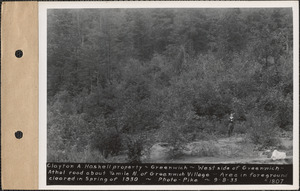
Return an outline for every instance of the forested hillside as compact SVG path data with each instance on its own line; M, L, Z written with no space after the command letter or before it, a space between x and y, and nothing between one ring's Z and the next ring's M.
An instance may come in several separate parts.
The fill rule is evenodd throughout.
M48 10L47 80L48 100L47 145L49 162L147 162L147 153L155 143L165 143L171 147L170 159L181 155L185 144L195 141L210 141L227 136L228 119L230 112L235 113L235 124L234 133L243 135L245 139L261 148L280 147L280 132L292 132L293 100L293 40L292 9L190 9L72 9ZM213 143L206 146L208 156L218 155L218 151L214 150Z

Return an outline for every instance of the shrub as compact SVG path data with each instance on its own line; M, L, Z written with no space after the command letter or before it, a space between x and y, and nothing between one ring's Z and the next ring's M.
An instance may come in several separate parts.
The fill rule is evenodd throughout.
M230 113L231 109L231 108L230 104L231 100L229 96L225 94L221 96L217 91L213 89L211 84L207 84L201 89L205 89L205 91L203 91L199 92L196 96L196 98L193 102L193 106L195 111L198 116L206 116L211 117L215 116L219 119L222 119L226 114Z
M216 133L220 135L226 135L227 137L228 129L228 122L227 122L224 120L223 120L217 125L216 129Z
M217 147L213 141L202 141L198 142L191 143L187 146L191 151L191 155L196 156L203 157L214 156L218 156L219 152L219 148Z
M182 134L182 129L177 127L176 129L175 125L176 125L175 123L173 128L165 129L165 131L163 133L163 141L167 142L170 146L170 149L168 153L168 158L172 159L177 158L182 155L182 150L185 143L186 145L187 141L187 135L183 133Z
M280 128L287 130L292 130L293 122L293 104L292 100L285 99L287 100L280 102L279 107L278 105L278 109L277 120L276 121Z
M254 144L260 145L260 148L275 146L276 146L280 145L280 141L278 137L278 130L275 125L274 119L270 117L261 115L262 116L256 115L257 116L251 115L249 117L248 115L248 120L249 134L250 138Z
M101 153L100 151L94 150L91 149L89 145L84 151L83 154L85 156L84 161L86 163L100 163L107 162L107 161Z
M232 132L243 134L247 133L247 129L248 131L247 127L246 122L238 122L240 123L236 123L235 126L234 131Z
M101 152L104 157L106 158L110 155L115 155L119 153L120 150L121 152L122 146L122 138L121 136L115 129L111 128L99 128L92 136L92 147L96 149Z
M261 99L260 104L259 102L261 108L262 108L267 112L271 112L274 116L274 120L277 126L285 130L291 130L290 128L293 124L293 102L292 97L290 94L284 97L284 93L278 90L274 89L273 89L269 91L268 91L266 95Z
M130 139L127 141L128 153L127 152L128 158L128 162L131 163L141 163L141 160L143 148L143 140L140 138L136 138L138 139Z

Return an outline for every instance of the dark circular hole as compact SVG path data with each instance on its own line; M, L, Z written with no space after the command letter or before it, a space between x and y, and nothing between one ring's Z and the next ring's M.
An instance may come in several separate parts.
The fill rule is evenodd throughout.
M18 58L20 58L24 55L23 54L22 50L18 50L15 52L15 56Z
M23 133L21 131L17 131L16 133L15 131L15 136L17 139L21 139L23 137Z

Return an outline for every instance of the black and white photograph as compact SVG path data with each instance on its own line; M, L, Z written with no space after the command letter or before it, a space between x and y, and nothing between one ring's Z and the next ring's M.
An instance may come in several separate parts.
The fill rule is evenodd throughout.
M293 61L294 57L293 32L293 8L283 7L184 8L123 8L47 9L47 95L47 154L47 163L92 163L101 164L116 163L133 165L144 164L249 164L293 165L293 110L294 100Z
M292 10L283 8L267 9L229 9L92 9L86 10L76 9L48 10L48 70L47 83L48 103L47 144L48 148L47 159L52 162L126 162L131 163L154 162L202 163L209 162L227 162L292 163L293 96L293 43Z

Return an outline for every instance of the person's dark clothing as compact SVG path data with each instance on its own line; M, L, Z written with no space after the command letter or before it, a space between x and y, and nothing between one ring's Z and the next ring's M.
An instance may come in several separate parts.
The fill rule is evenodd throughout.
M228 132L228 133L229 138L232 134L234 127L234 122L233 117L230 117L229 119Z

